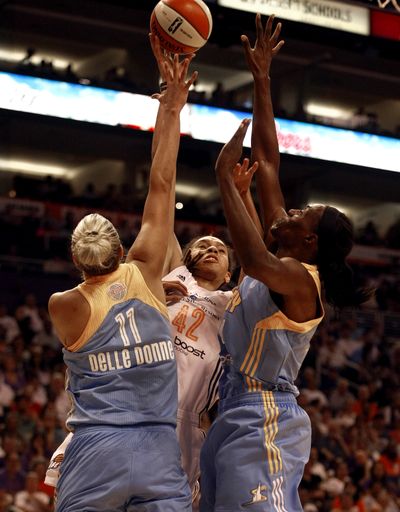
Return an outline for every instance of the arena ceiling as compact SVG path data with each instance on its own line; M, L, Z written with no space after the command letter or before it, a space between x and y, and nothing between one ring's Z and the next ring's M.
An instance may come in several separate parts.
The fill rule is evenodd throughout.
M148 44L148 23L151 11L156 2L149 0L1 0L0 5L0 59L2 69L12 69L30 47L38 59L50 59L61 70L70 63L79 76L102 78L112 66L123 66L137 84L150 90L157 87L157 73ZM400 122L400 74L399 43L382 39L371 38L290 22L284 22L283 35L287 43L273 65L274 98L286 110L295 112L299 104L335 105L349 112L355 112L360 107L377 113L383 126L393 131ZM28 155L40 162L57 162L74 169L96 168L96 162L124 162L129 167L133 160L137 166L146 165L150 140L148 134L135 134L109 129L86 129L88 127L5 113L2 124L7 153L14 158ZM282 169L284 184L296 201L337 197L353 208L375 207L385 201L395 202L399 200L398 174L351 167L283 156ZM214 20L214 30L209 42L196 56L195 65L201 75L196 88L209 92L220 82L226 91L232 91L244 100L251 97L251 78L246 68L239 39L242 32L254 39L254 15L211 6ZM211 168L218 148L214 145L197 144L187 140L181 150L182 168L180 180L187 190L198 191L206 182L210 203L217 197L213 173L204 171ZM190 166L194 160L202 162L200 166ZM209 158L198 156L207 151Z

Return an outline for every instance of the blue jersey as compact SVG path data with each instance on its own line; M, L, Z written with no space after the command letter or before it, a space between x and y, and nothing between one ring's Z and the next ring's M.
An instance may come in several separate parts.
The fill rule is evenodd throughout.
M76 426L97 425L132 426L151 423L176 424L177 388L176 365L167 309L149 290L137 266L132 264L121 264L117 270L107 275L91 277L76 288L87 299L91 311L90 318L80 338L71 346L64 350L64 360L67 366L67 388L72 400L72 409L66 424L73 430Z
M298 390L294 383L302 363L309 349L310 341L323 317L323 309L320 303L320 317L303 323L299 323L289 319L277 306L272 298L268 287L259 281L246 276L238 288L234 291L233 296L226 309L222 331L222 348L221 355L224 365L224 372L220 384L220 399L229 398L243 393L270 390L288 391L298 395ZM318 272L315 266L303 264L315 281L320 297L321 287Z

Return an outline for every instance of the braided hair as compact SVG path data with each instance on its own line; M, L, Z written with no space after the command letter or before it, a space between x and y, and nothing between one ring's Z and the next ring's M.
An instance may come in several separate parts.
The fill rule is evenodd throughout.
M317 229L318 241L318 251L317 262L318 268L324 287L326 301L334 307L340 309L345 307L358 306L369 299L373 293L373 290L369 288L359 288L355 285L353 272L346 260L354 244L354 238L353 227L348 217L334 207L326 206L322 215Z

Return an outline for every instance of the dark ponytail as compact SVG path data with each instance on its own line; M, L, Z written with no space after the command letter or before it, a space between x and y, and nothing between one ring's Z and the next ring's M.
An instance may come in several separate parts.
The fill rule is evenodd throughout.
M368 288L359 288L355 285L353 272L350 266L346 263L346 258L352 249L354 242L353 227L349 219L341 212L335 208L327 206L322 214L317 231L318 237L318 251L317 264L324 287L326 301L334 307L340 309L345 307L358 306L369 299L373 295L373 290Z

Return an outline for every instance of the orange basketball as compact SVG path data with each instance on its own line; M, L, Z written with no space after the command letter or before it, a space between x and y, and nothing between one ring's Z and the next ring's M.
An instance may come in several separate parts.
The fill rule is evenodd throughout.
M158 36L161 46L168 52L180 54L193 53L206 44L212 30L212 18L211 13L207 5L201 0L160 0L153 10L150 21L150 28L152 33Z

